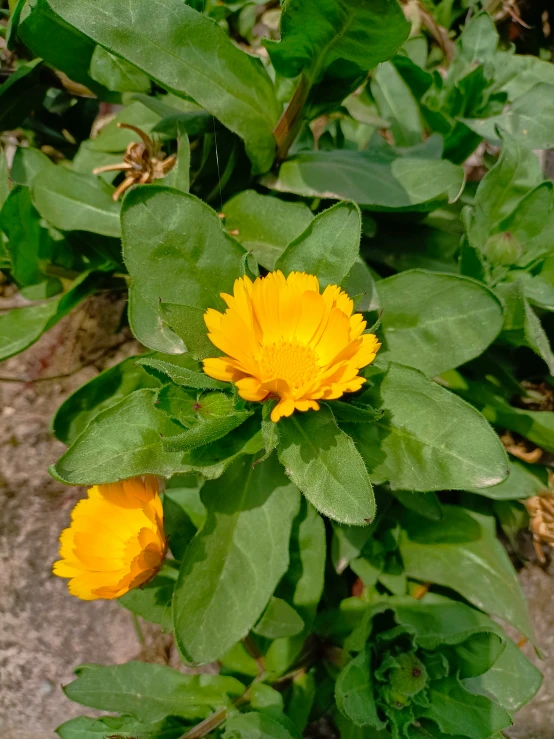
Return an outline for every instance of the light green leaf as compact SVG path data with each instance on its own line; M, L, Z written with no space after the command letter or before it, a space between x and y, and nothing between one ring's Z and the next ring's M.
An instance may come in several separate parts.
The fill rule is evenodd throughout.
M229 231L238 231L235 237L247 251L251 251L256 259L264 268L272 271L275 267L275 262L289 244L295 240L309 225L313 219L313 215L308 207L300 202L288 202L273 196L261 195L253 190L245 190L235 196L224 205L225 225Z
M530 465L510 457L508 462L509 474L505 480L497 485L485 488L468 488L468 491L497 500L518 500L545 493L548 489L545 468L534 465Z
M136 66L163 87L176 94L191 98L216 117L229 129L243 138L255 171L264 172L271 167L275 146L272 132L280 112L270 80L260 61L245 53L234 45L217 23L178 0L139 0L131 6L116 6L109 0L50 0L51 7L65 20L112 53Z
M431 376L456 367L480 355L492 342L502 329L503 316L501 303L491 290L476 281L462 276L428 272L421 270L410 270L377 282L377 289L382 310L382 331L385 339L379 357L414 367Z
M341 202L316 216L303 233L290 243L275 263L275 268L282 270L286 277L292 271L305 272L316 275L322 288L332 284L340 284L347 276L359 255L361 232L361 214L357 204L348 202Z
M173 331L164 319L163 312L163 307L147 299L137 288L133 282L129 287L128 298L128 314L130 326L135 337L140 340L142 344L155 350L171 355L185 354L187 348L178 334ZM203 311L199 311L202 322ZM191 349L191 354L195 356Z
M164 632L169 633L173 628L172 613L172 599L178 571L174 562L170 561L164 565L163 570L147 583L138 588L132 589L117 600L121 605L139 616L152 623L159 624Z
M306 0L301 3L285 0L280 25L280 42L263 40L277 73L284 77L295 77L303 71L314 79L334 61L340 59L352 62L365 71L373 68L380 62L391 57L406 39L409 33L409 27L397 2L386 0L340 0Z
M208 337L207 328L204 319L205 310L194 306L163 302L160 306L160 314L151 312L179 342L182 347L181 351L187 351L194 359L199 360L209 357L220 356L221 352L213 345ZM140 326L141 332L144 326L141 322ZM138 325L136 319L133 325ZM135 305L139 302L135 298ZM145 338L142 343L146 343Z
M491 697L510 713L518 711L533 698L541 686L542 676L540 672L527 658L511 639L508 638L505 649L489 671L482 675L464 680L464 687L471 692Z
M173 361L160 359L154 356L141 357L136 360L137 365L144 368L147 373L155 377L169 377L174 384L187 388L221 390L229 389L229 384L217 381L202 372L200 364L186 354L174 358Z
M138 339L147 344L154 329L142 319L140 312L135 311L135 303L139 300L151 309L151 315L157 315L159 303L171 303L202 308L224 306L219 292L232 292L233 282L239 276L243 248L227 234L215 212L196 197L174 189L151 185L136 188L125 197L122 212L123 253L126 265L133 279L133 290L130 294L130 309L133 329Z
M385 414L371 425L351 424L347 427L364 459L374 481L380 483L388 480L394 489L422 492L449 489L465 490L469 487L486 487L497 484L506 477L508 468L506 454L497 436L482 416L470 406L414 369L391 363L387 373L370 395Z
M121 92L133 91L138 92L150 92L151 84L149 77L133 65L107 51L100 46L96 46L92 55L90 67L90 76L99 83L110 90Z
M56 166L41 150L31 147L18 146L15 152L10 173L11 179L13 184L17 184L30 186L36 174L43 169L52 169Z
M467 600L484 611L509 623L530 639L534 640L533 629L524 596L512 565L504 548L497 538L494 519L456 506L446 505L443 509L443 518L439 526L411 513L403 518L405 528L401 533L399 545L407 576L418 580L439 584L457 591Z
M339 429L329 408L323 406L319 411L293 414L290 418L284 418L279 422L280 442L278 454L287 474L300 489L312 505L323 514L342 523L364 526L375 516L375 503L371 483L363 461L350 437Z
M297 612L283 599L272 596L260 620L253 628L254 633L269 639L274 639L282 637L294 636L302 631L304 627L304 622Z
M203 719L215 709L227 705L231 696L240 696L244 689L243 684L234 678L215 675L185 675L175 669L162 665L131 661L125 664L113 666L83 665L76 670L77 679L63 689L68 698L78 703L107 711L119 711L144 722L157 722L168 716L176 716L188 719Z
M455 200L463 185L463 171L446 160L399 157L379 149L362 152L347 150L306 152L292 157L282 164L277 175L263 178L262 183L275 190L300 195L353 201L376 211L425 211L435 209L439 204Z
M171 718L165 719L154 725L150 723L146 725L128 716L124 717L108 716L100 718L91 718L82 716L66 722L57 728L56 732L61 739L105 739L109 736L116 736L125 739L178 739L183 733L183 724L177 719Z
M62 166L39 171L32 182L32 193L34 205L44 219L56 227L64 231L81 230L116 237L120 237L120 224L119 219L120 205L112 200L113 189L99 178L76 173Z
M476 133L494 143L499 143L498 129L505 131L518 139L521 144L531 149L548 149L554 147L554 85L541 82L520 97L502 114L482 119L476 119L462 118L463 123Z
M404 147L419 144L423 139L421 116L419 106L414 98L410 89L392 62L385 62L377 67L372 76L371 91L377 103L380 115L388 122L396 145Z
M223 655L235 642L244 637L257 621L279 581L287 569L289 560L288 550L292 521L298 509L299 497L295 487L287 481L274 456L252 469L252 458L237 461L219 481L205 483L201 497L209 513L206 524L189 545L183 559L174 601L174 622L177 644L182 655L189 662L205 664Z
M373 692L372 670L369 649L365 649L358 654L340 673L336 682L335 697L338 707L345 716L358 726L370 726L376 729L383 729L385 725L379 718Z

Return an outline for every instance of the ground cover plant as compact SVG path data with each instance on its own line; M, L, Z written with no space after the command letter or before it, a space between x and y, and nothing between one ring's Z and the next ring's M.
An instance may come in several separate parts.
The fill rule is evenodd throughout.
M28 303L0 316L0 359L22 352L89 296L104 290L128 291L127 321L145 351L100 374L63 402L52 422L52 433L69 447L50 472L62 483L89 487L62 536L55 574L68 579L70 594L83 599L117 598L122 607L172 633L186 670L139 662L114 666L82 665L65 691L70 700L111 715L71 719L58 728L60 739L339 736L348 739L498 739L540 687L541 674L518 647L528 640L539 650L514 564L521 561L516 532L531 525L539 558L554 537L548 465L554 450L552 315L554 308L554 186L544 173L540 151L554 148L554 79L546 6L531 34L515 3L445 0L400 4L394 0L224 0L12 0L3 17L0 101L0 269Z

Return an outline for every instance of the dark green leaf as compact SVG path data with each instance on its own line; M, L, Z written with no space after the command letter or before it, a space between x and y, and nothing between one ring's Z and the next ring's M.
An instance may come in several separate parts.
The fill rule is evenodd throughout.
M481 354L500 332L503 322L502 306L494 294L483 285L466 277L415 270L410 270L380 281L377 286L382 311L382 329L385 341L379 356L414 367L429 375L435 375L464 363Z
M199 360L209 357L219 356L221 353L210 341L204 319L205 310L194 306L161 302L159 313L151 312L157 319L180 343L181 351L187 351L194 359ZM145 323L138 317L131 321L132 326L139 328L139 335L143 335L143 342L152 344L151 335L145 333ZM136 308L139 301L136 297L130 307L135 306L135 317L137 315ZM156 341L158 340L158 332L155 333Z
M386 62L379 65L372 75L371 90L377 103L380 115L389 123L393 138L396 145L406 147L421 143L423 137L421 115L419 106L410 89L392 62Z
M548 489L545 468L532 465L510 458L508 463L509 469L509 475L505 480L497 485L485 488L468 488L468 491L497 500L517 500L545 493Z
M177 94L190 97L215 116L228 128L243 138L256 171L263 172L271 168L274 152L274 141L272 131L280 112L271 83L260 61L238 49L216 23L178 0L170 0L154 4L149 0L140 0L131 7L114 6L110 0L97 0L91 2L80 0L51 0L51 6L62 18L111 52L135 65L163 87ZM202 44L194 43L193 39L200 39Z
M277 721L262 713L254 712L246 712L248 713L238 714L227 720L225 725L226 729L223 735L224 739L259 739L262 737L269 739L293 739L297 735L289 733L291 732Z
M203 373L199 364L187 355L182 355L173 359L162 360L155 357L142 357L137 360L138 365L145 368L146 372L156 377L169 377L174 384L184 387L199 389L229 389L228 383L223 383L213 379Z
M442 517L442 510L440 502L436 495L432 492L422 493L417 493L409 491L394 491L393 494L399 501L403 505L407 508L430 520L436 521L440 521Z
M35 59L34 61L20 65L15 72L11 73L7 80L0 87L0 130L10 130L22 125L32 111L40 106L45 95L47 88L41 81L42 67L42 59Z
M174 600L174 619L176 639L180 652L187 661L204 664L220 657L236 642L245 636L258 619L288 565L289 559L288 550L292 521L298 509L298 493L293 485L287 481L274 456L252 469L252 458L237 461L219 481L205 483L201 497L208 511L206 524L187 548L182 564Z
M281 41L264 41L277 72L284 77L295 77L303 71L314 79L335 60L343 59L352 62L365 71L372 69L379 63L391 57L406 39L409 33L409 27L397 2L386 0L365 0L361 3L351 0L306 0L301 3L288 0L284 3L280 26Z
M512 724L511 717L504 709L487 698L470 693L466 690L455 676L450 676L438 681L432 681L429 690L430 707L421 709L421 715L434 721L445 734L459 734L460 730L464 731L464 736L474 739L490 739L490 736Z
M159 624L165 632L170 632L173 626L172 617L172 599L178 572L173 562L168 561L164 566L161 572L145 585L131 590L118 599L121 605L139 616L152 623Z
M88 424L99 412L111 407L136 390L149 387L158 387L160 382L146 373L137 366L138 357L129 357L113 367L101 373L75 391L58 409L52 421L51 426L56 438L68 445L72 443Z
M374 211L423 211L432 210L442 203L455 200L463 185L463 171L458 167L444 160L397 157L393 154L379 149L362 152L344 150L308 152L299 154L282 163L277 176L267 176L263 181L267 186L278 191L294 193L298 195L351 200Z
M375 503L371 483L363 461L350 437L339 429L330 410L323 406L319 411L296 414L279 422L280 442L278 453L287 474L300 489L314 507L322 513L339 522L363 526L371 521L375 514Z
M534 639L533 630L524 596L511 563L504 548L497 539L494 519L454 506L443 506L443 518L439 526L411 513L403 522L408 529L402 532L399 544L407 576L426 582L433 582L454 589L479 608L508 622L530 639Z
M341 202L316 216L303 233L290 243L275 263L275 268L283 271L286 277L292 271L306 272L317 276L322 287L332 284L340 284L347 276L359 255L359 249L361 233L361 212L355 203Z
M15 152L10 175L13 183L28 186L30 186L36 174L44 169L51 170L55 165L43 152L36 148L28 147L18 146Z
M56 733L63 739L106 739L106 737L116 736L125 739L177 739L183 734L184 726L178 719L173 718L165 719L155 724L143 724L130 717L122 717L108 716L100 718L91 718L82 716L66 722L56 729Z
M77 678L63 690L70 699L81 704L108 711L119 711L144 722L157 722L168 716L175 716L191 719L202 719L218 707L224 706L228 701L228 696L240 696L245 688L237 679L216 675L185 675L167 666L133 661L125 664L106 667L98 665L83 665L76 670Z
M309 225L313 219L313 215L307 206L299 202L288 202L272 196L261 195L252 190L245 190L234 197L224 205L225 225L229 231L238 231L235 237L247 251L251 251L256 259L264 268L272 271L275 267L275 262L289 244L295 240Z
M0 210L8 196L10 190L9 181L9 176L7 160L5 154L4 149L0 147Z

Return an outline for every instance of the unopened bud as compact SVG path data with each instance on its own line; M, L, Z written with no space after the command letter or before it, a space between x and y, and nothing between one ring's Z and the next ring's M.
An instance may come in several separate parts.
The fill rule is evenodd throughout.
M502 265L510 265L516 263L521 255L522 249L519 242L509 231L496 234L490 237L487 241L484 248L484 252L487 258L495 264Z

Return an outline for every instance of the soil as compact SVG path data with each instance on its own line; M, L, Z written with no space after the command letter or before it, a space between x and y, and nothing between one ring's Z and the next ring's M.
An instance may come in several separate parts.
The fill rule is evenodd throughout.
M115 664L138 658L177 665L171 639L146 624L139 638L130 613L111 601L82 602L68 595L65 581L50 574L52 562L57 558L59 532L68 525L71 508L84 493L83 488L65 487L49 477L47 469L65 449L49 432L49 420L62 401L74 390L106 368L141 350L128 332L119 330L124 301L108 294L89 299L79 311L60 323L25 353L0 364L0 562L0 672L3 678L0 699L0 739L41 739L52 736L56 726L74 716L96 713L72 703L62 693L62 686L71 681L75 666L88 662ZM518 714L515 726L505 733L514 739L553 739L551 709L554 699L554 567L549 572L532 565L521 571L521 582L529 600L544 660L538 663L545 676L543 687L535 699ZM525 645L526 653L537 662L530 645Z

